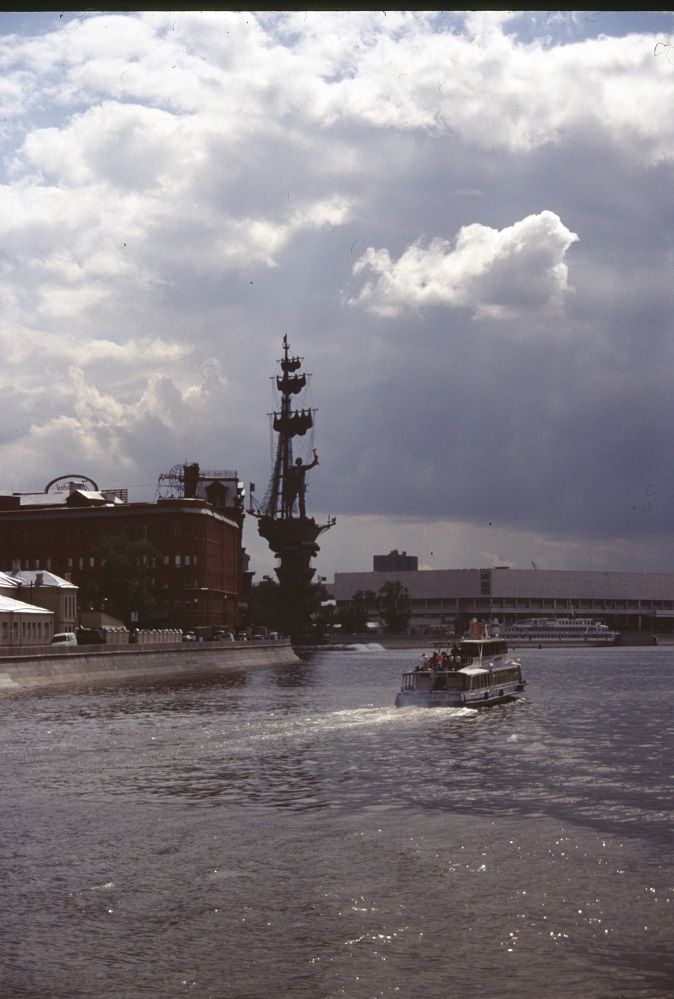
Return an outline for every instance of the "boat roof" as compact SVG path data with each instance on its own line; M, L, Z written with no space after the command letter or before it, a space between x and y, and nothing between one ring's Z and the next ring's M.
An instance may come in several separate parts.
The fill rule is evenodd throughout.
M506 639L501 636L491 636L487 637L477 638L473 637L460 640L460 646L473 645L482 645L492 643L503 643Z
M485 674L489 673L489 670L481 667L469 666L460 668L457 672L459 672L469 676Z

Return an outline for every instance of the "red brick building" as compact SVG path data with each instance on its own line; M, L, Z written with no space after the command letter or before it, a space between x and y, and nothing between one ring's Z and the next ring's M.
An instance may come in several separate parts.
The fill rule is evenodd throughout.
M105 606L104 559L97 549L111 539L120 539L120 543L145 541L150 555L140 556L150 607L143 612L138 622L141 627L181 627L185 630L202 625L238 627L245 621L250 584L246 554L242 547L243 490L236 473L208 473L201 477L198 465L176 466L187 474L171 476L172 492L184 494L160 497L156 502L123 502L120 491L105 492L84 488L85 482L72 482L62 492L0 496L0 568L45 569L70 580L80 588L81 608L86 609L90 597Z

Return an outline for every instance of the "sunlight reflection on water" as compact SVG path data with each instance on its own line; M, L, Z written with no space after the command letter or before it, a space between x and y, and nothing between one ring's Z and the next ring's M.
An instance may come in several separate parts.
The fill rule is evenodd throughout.
M408 654L370 651L314 654L291 675L287 669L260 671L232 684L29 698L0 706L6 808L0 818L3 838L0 954L6 995L58 999L192 995L215 999L268 998L270 988L295 997L424 995L429 998L538 995L545 980L549 999L624 996L662 999L671 980L670 946L672 865L668 848L671 825L665 684L673 682L657 653L639 653L639 684L633 684L623 653L565 660L549 651L527 657L528 701L485 711L392 707ZM614 698L618 677L626 697ZM593 700L586 697L590 667Z

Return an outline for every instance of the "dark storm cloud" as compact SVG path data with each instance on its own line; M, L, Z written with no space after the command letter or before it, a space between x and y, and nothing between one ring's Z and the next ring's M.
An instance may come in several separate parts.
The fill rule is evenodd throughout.
M355 533L334 550L336 561L375 541L403 547L385 525L429 524L437 538L461 524L462 555L530 561L532 549L558 538L557 559L576 559L580 544L597 547L605 564L627 552L617 540L668 536L671 499L672 337L672 176L674 67L655 55L662 21L644 16L642 33L627 38L614 20L605 37L566 14L340 12L239 15L229 11L71 17L65 29L7 40L1 97L13 122L0 207L5 398L11 397L19 437L2 444L3 465L14 484L27 464L59 473L66 457L78 455L95 479L145 483L185 458L235 468L262 491L269 473L270 380L285 332L312 372L320 466L310 475L310 507L344 517ZM413 540L434 551L419 526ZM58 374L45 391L45 364Z

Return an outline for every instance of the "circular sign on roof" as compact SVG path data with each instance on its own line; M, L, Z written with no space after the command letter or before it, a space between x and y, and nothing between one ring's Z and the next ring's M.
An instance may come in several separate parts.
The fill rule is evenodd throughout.
M54 492L63 492L72 491L73 488L90 488L98 492L99 488L95 481L87 476L76 473L70 473L53 479L44 487L44 492L47 493L54 487Z

